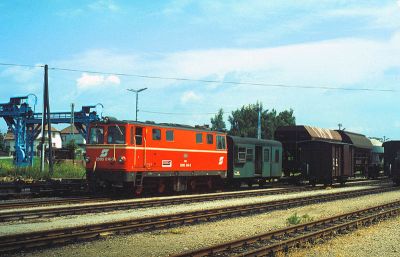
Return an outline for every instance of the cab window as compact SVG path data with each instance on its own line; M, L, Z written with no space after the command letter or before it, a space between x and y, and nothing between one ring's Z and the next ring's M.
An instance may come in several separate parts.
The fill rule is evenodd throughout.
M216 137L217 147L218 150L222 150L226 149L225 137L221 135L217 135Z
M167 130L166 133L166 141L174 141L174 131L172 130Z
M117 126L109 126L108 129L107 143L110 144L125 144L125 127L116 125Z
M90 134L89 143L92 144L103 144L104 142L104 129L101 127L92 127L90 130Z
M196 142L197 144L201 144L203 141L203 137L202 133L196 133Z
M152 132L152 139L155 140L161 140L161 130L159 129L154 129L153 127Z
M213 144L213 135L211 134L207 134L207 144Z

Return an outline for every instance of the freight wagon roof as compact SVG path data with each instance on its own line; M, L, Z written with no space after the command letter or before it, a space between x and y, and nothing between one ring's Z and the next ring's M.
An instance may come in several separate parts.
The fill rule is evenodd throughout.
M261 145L278 146L282 146L282 145L279 141L271 140L260 139L254 138L243 137L231 136L227 136L231 138L233 138L232 139L234 143L245 144Z
M387 141L383 143L383 147L389 147L393 146L400 147L400 140L390 140L392 141Z
M166 128L175 128L191 130L206 132L214 132L223 134L227 134L225 132L212 130L203 126L193 126L181 124L169 123L157 123L150 121L142 122L138 121L124 120L119 120L111 118L109 121L100 121L92 123L93 124L102 124L100 125L109 124L117 124L122 125L129 124L145 126L152 126Z
M337 132L333 130L315 127L302 125L298 125L296 126L282 126L277 128L276 133L277 134L288 134L286 133L292 134L296 136L295 141L317 140L321 140L336 141L340 142L343 140L342 139L341 135ZM305 133L307 137L308 138L300 138L300 135L297 133Z
M364 149L372 149L373 147L373 146L370 140L364 135L352 132L340 130L341 131L338 131L342 136L345 142L346 141L351 141L347 143L351 143L356 147Z

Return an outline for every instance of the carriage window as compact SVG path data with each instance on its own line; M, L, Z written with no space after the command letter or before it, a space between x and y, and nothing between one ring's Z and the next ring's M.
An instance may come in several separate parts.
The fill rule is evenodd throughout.
M202 133L197 133L196 136L196 143L200 144L201 143L203 142L203 137Z
M161 140L161 130L159 129L152 129L152 139L155 140Z
M264 149L264 162L269 162L270 160L270 150L268 149Z
M90 144L103 144L104 142L104 132L103 128L97 127L92 127L90 130L90 141L89 139Z
M207 144L213 144L213 135L211 134L207 134Z
M280 159L279 154L279 150L275 150L275 162L278 163Z
M242 147L239 147L237 151L237 162L240 163L244 163L246 160L246 148Z
M143 138L142 133L143 135L143 128L141 127L136 127L135 132L135 137L136 145L142 145Z
M220 135L217 135L216 138L217 145L217 149L224 150L222 149L226 149L225 137Z
M246 155L246 161L253 161L253 149L251 148L247 148Z
M107 142L110 144L125 144L125 127L122 127L117 125L115 126L110 126L108 127L108 131Z
M166 141L174 141L174 131L172 130L167 130L166 133Z

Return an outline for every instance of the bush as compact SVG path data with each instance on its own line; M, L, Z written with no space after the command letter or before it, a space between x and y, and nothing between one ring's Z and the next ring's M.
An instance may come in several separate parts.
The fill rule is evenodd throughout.
M3 177L19 178L24 179L38 179L61 178L83 178L85 175L85 167L78 162L76 164L70 163L62 163L54 164L54 173L51 175L48 170L48 166L46 162L44 172L40 172L40 159L35 157L33 167L14 167L12 159L0 159L0 176Z

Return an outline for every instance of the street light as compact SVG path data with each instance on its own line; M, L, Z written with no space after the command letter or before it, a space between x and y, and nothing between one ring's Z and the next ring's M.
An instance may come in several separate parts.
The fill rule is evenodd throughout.
M133 89L126 89L129 91L136 93L136 121L137 121L138 105L138 93L143 91L147 89L148 88L142 88L137 90Z

